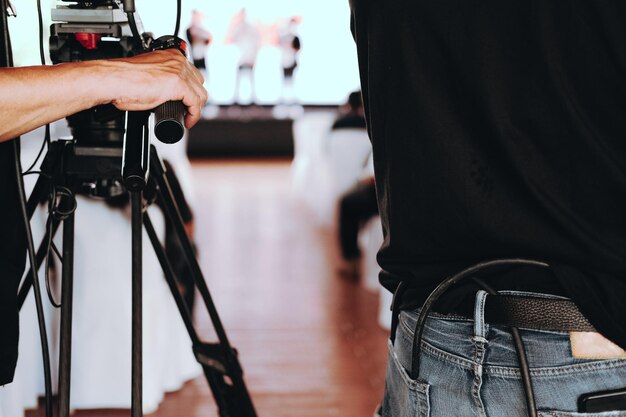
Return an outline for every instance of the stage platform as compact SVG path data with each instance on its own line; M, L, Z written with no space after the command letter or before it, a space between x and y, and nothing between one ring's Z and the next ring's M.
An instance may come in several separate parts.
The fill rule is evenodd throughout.
M191 158L209 157L228 158L253 157L288 158L294 157L293 119L289 117L279 118L275 117L276 112L274 107L256 106L229 106L227 107L215 107L205 109L205 117L189 131L188 154Z

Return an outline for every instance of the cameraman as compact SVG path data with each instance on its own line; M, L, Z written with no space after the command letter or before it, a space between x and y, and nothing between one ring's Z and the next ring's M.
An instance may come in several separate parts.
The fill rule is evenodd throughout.
M391 340L382 415L386 417L410 416L449 417L525 417L535 408L544 416L625 416L624 396L595 401L597 414L576 402L591 393L626 389L626 216L626 2L575 0L436 0L351 0L353 34L356 41L368 129L373 145L377 194L385 240L377 257L382 269L380 281L388 290L407 289L394 300L401 309L395 335ZM425 324L423 343L414 343L418 311L435 288L447 278L477 263L501 258L530 258L546 262L551 268L525 266L483 270L483 284L466 281L444 295ZM521 328L537 407L528 407L524 386L510 327ZM508 297L486 295L486 286L517 291Z
M184 125L190 129L200 118L201 110L207 99L207 93L203 86L203 77L178 50L162 50L124 59L98 60L49 66L0 68L0 175L0 386L12 381L17 355L18 323L17 294L18 286L24 270L26 250L23 221L20 214L12 146L8 140L48 123L97 105L110 103L121 110L135 111L152 109L164 102L180 100L188 107Z

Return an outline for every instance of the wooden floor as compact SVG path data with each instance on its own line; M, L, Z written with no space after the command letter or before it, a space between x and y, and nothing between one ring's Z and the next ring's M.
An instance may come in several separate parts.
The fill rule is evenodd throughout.
M382 395L386 354L386 332L376 325L378 296L363 289L362 285L342 279L335 272L337 247L332 232L316 229L305 215L295 208L289 197L290 167L288 162L244 162L205 161L193 163L197 194L196 236L203 270L232 344L239 350L247 384L260 417L370 417ZM204 379L199 378L186 384L182 390L167 395L154 417L209 417L218 415L213 399ZM128 416L128 411L99 410L75 412L76 417ZM204 335L210 339L209 319L201 314L196 317Z

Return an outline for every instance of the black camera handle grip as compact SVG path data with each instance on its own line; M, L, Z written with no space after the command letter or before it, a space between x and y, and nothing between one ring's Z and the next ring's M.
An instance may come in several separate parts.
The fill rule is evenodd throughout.
M184 132L184 118L186 111L186 107L182 101L168 101L155 108L155 116L154 133L159 141L169 144L176 143L182 139Z
M178 142L182 139L184 132L184 118L186 111L186 106L180 101L168 101L155 108L155 118L154 133L158 140L164 143L171 144ZM156 50L175 48L179 50L183 55L187 56L187 44L180 38L168 35L160 37L153 42L151 49Z

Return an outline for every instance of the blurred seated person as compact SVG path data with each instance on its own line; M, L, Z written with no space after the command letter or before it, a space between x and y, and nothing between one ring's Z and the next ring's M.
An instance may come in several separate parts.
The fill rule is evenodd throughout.
M360 129L365 129L366 127L361 91L354 91L349 95L347 103L343 107L342 112L343 114L338 117L332 126L331 130L344 129L351 129L355 128Z
M378 214L374 175L373 161L371 149L367 140L367 148L361 146L352 148L352 153L361 168L361 172L354 184L346 191L342 191L338 206L338 231L342 260L338 270L341 275L354 280L359 279L361 274L361 251L358 244L359 233L369 220ZM339 130L355 129L365 131L366 127L361 91L354 91L349 96L342 113L333 124L331 130L335 132ZM348 169L347 159L342 165L343 169ZM366 158L360 159L366 153Z
M372 154L372 147L367 133L362 100L360 90L350 93L346 104L340 109L340 113L332 126L326 141L326 150L332 170L333 194L333 200L337 200L358 182L364 176L363 171L366 167Z
M368 165L361 179L348 191L341 198L339 204L339 222L338 229L340 246L342 258L342 262L339 268L339 273L347 278L358 279L361 273L361 251L358 244L358 239L359 233L369 220L378 214L378 209L375 186L375 181L373 171L373 160L370 158Z

